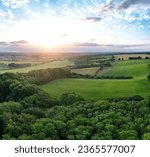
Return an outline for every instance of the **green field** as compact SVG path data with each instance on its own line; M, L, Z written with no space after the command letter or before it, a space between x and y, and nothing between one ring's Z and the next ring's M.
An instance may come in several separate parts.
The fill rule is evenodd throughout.
M150 71L150 67L147 65L150 64L150 60L148 58L147 60L143 59L144 60L130 60L120 61L116 61L111 68L104 70L98 74L101 76L122 76L120 75L129 76L133 76L135 80L136 79L145 79L147 75L148 75Z
M105 98L114 97L119 97L135 95L140 95L145 97L149 95L150 95L150 84L146 79L144 80L100 80L92 79L94 80L88 79L59 79L61 80L56 80L44 85L39 86L45 91L49 93L50 93L51 96L55 97L60 96L63 92L68 91L66 92L72 91L77 93L84 97L85 99L92 100L97 100Z
M127 60L123 61L116 61L113 66L105 71L105 70L99 75L104 76L122 76L120 75L129 76L133 76L133 79L127 80L103 79L104 80L92 79L62 79L53 81L47 84L41 85L40 88L49 93L51 96L56 97L60 96L63 92L67 91L68 92L72 91L77 93L84 97L86 99L91 100L95 100L112 97L120 97L136 95L140 95L146 97L150 94L150 83L147 79L147 76L150 71L150 69L148 65L150 62L150 60Z
M45 63L32 64L32 66L30 67L21 68L11 69L2 69L1 67L0 74L7 72L11 72L16 73L16 72L25 73L32 70L44 69L51 68L58 68L65 67L69 65L73 65L73 62L72 62L68 60L64 60L60 61L53 61ZM18 63L17 61L16 63ZM23 61L22 63L24 63Z

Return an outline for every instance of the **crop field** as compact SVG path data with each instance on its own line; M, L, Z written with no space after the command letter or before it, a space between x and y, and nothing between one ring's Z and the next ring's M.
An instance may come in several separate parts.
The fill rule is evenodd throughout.
M84 74L95 75L95 74L99 68L100 67L93 67L89 68L84 68L72 69L71 71L78 74Z
M127 96L140 95L144 97L147 97L150 93L150 83L147 79L147 75L149 74L150 70L150 65L149 67L150 60L148 59L144 59L142 60L130 60L116 61L114 62L112 67L108 68L105 72L105 70L99 72L99 76L133 76L133 79L124 80L118 79L86 79L80 78L64 79L56 80L46 84L40 86L40 88L47 92L52 96L54 97L58 97L64 92L75 92L79 94L85 98L85 99L92 100L96 100L103 99L111 97L123 97Z

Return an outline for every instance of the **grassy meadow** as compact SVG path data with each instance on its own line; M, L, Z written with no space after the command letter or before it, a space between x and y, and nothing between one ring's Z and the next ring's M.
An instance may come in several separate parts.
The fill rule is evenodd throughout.
M127 60L115 61L112 66L101 71L99 71L99 76L133 76L133 79L126 80L114 79L86 79L80 78L64 79L56 80L46 84L40 86L40 88L49 93L51 96L56 97L60 96L64 91L68 92L72 91L77 93L84 97L86 99L91 100L95 100L107 98L112 97L120 97L136 95L140 95L146 97L150 94L150 83L147 79L147 75L149 74L150 70L150 68L148 64L150 63L150 59L144 59L140 60ZM86 73L86 71L83 72Z
M142 60L132 60L116 61L113 65L113 67L111 67L105 70L105 69L101 72L100 70L99 75L102 76L118 76L122 75L127 76L133 76L135 80L136 79L146 79L147 74L150 72L150 66L147 65L150 64L150 59L144 59Z
M41 85L40 88L49 93L51 96L56 97L60 96L64 91L68 92L72 91L77 93L84 97L85 99L92 100L97 100L112 97L120 97L136 95L140 95L145 97L149 95L150 95L150 84L146 79L142 80L107 80L87 79L59 79L61 80L56 80L44 85Z

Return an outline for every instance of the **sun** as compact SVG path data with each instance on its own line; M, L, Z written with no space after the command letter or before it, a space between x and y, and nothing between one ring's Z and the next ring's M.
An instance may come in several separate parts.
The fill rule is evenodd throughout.
M37 45L48 48L53 48L64 44L68 41L71 41L69 34L72 32L72 29L69 23L66 21L62 19L59 19L55 17L49 15L47 16L41 16L34 18L30 18L32 19L28 21L22 20L13 27L11 28L9 33L10 35L10 37L14 37L16 38L12 40L19 40L23 39L27 41L36 45Z

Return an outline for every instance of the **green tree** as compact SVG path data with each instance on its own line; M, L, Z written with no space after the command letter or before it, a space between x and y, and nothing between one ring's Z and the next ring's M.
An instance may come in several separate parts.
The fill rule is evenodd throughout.
M150 140L150 133L146 133L143 135L143 139L146 140Z
M37 119L36 123L33 124L32 127L33 134L38 134L42 132L45 134L45 138L54 139L59 139L56 127L53 123L49 118L43 118L38 120Z
M8 102L0 103L0 114L2 114L6 112L15 113L20 113L21 112L21 108L22 108L21 104L17 102L10 101Z
M126 130L128 131L123 131L119 132L119 139L124 140L130 140L128 139L133 140L134 140L138 139L137 134L138 133L134 130Z
M69 92L66 92L62 94L60 98L60 102L64 105L68 105L66 106L71 105L74 103L79 101L83 101L84 99L80 96L73 92L67 93Z
M23 110L22 112L28 114L33 115L37 118L44 118L46 116L46 112L41 108L37 107L30 107L28 108Z
M150 80L150 73L148 76L147 74L147 79Z
M93 127L80 125L81 126L77 126L75 129L75 136L77 140L86 140L91 138L92 128Z

